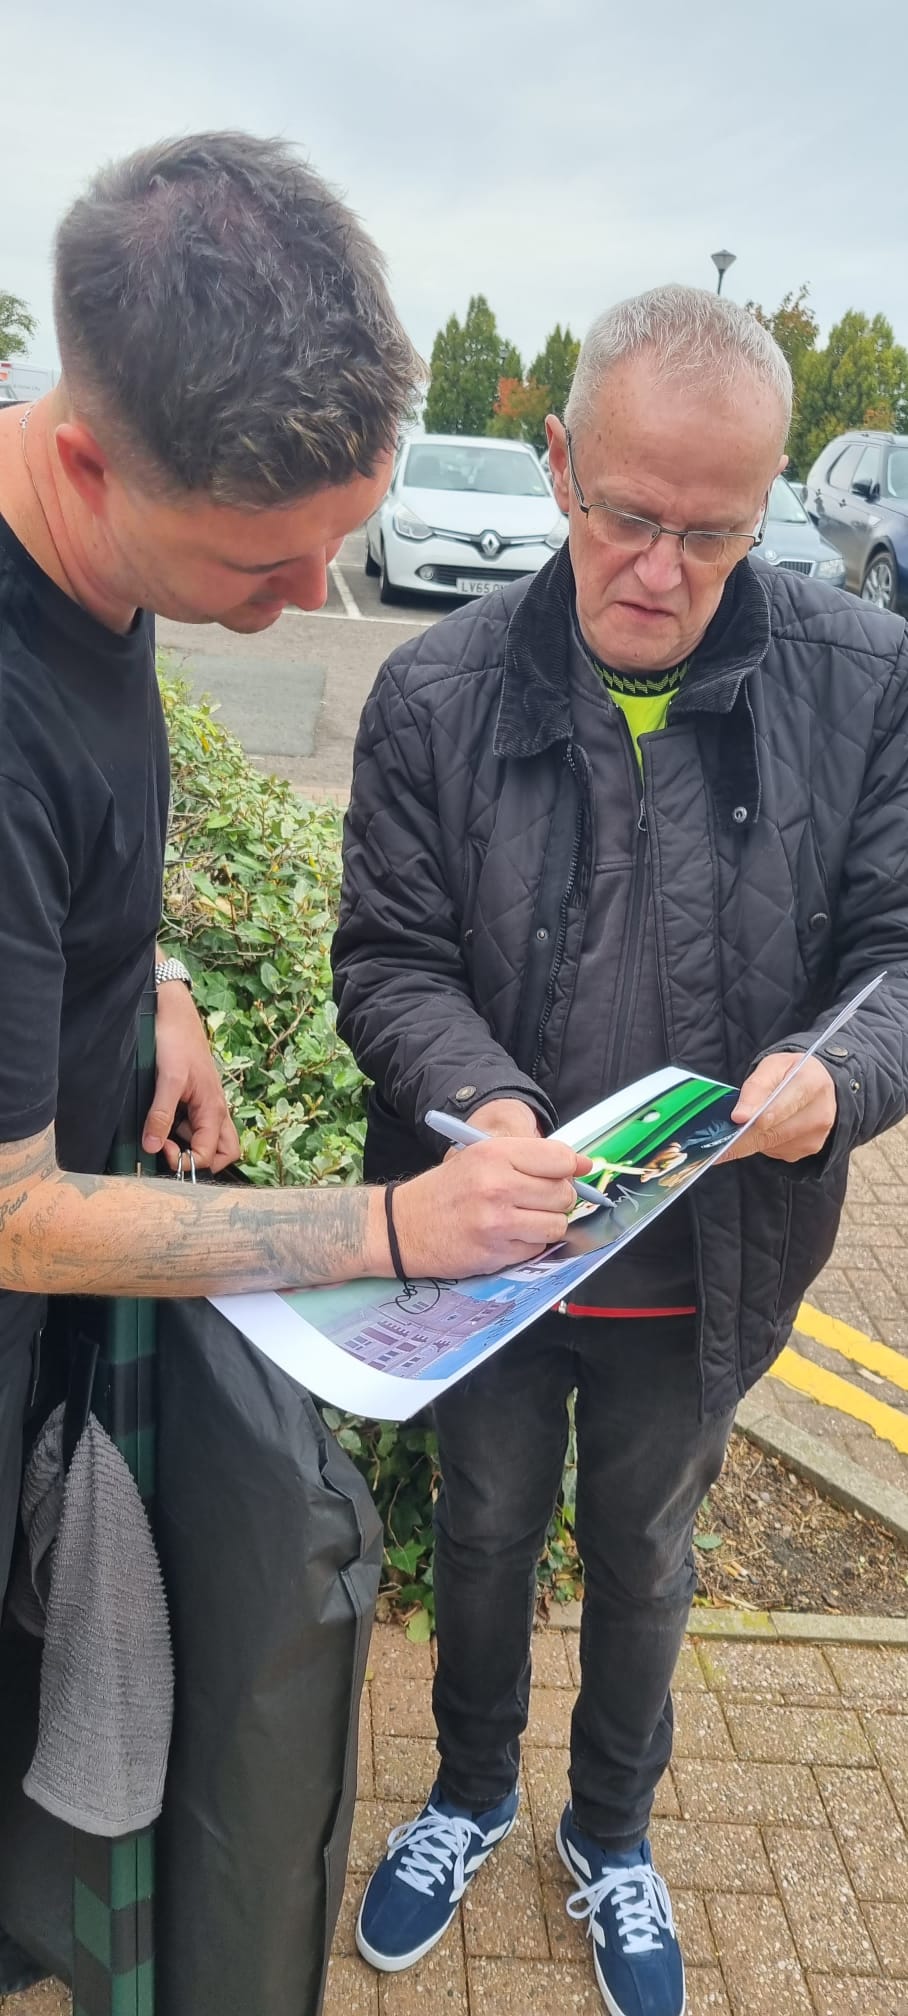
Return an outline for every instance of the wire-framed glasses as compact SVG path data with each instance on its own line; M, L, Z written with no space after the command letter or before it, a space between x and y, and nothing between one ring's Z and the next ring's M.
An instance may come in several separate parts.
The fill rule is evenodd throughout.
M629 552L643 552L663 537L678 539L683 553L690 560L716 568L724 564L734 564L762 543L768 512L768 495L759 526L752 535L733 531L676 530L632 513L618 510L605 499L587 501L579 484L574 465L570 432L565 430L569 472L577 503L586 520L591 534L597 541L618 546Z

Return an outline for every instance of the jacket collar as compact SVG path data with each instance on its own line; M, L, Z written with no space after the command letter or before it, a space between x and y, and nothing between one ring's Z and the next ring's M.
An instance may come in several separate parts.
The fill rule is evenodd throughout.
M566 541L557 557L535 576L509 623L506 641L504 677L494 740L494 754L503 757L532 757L559 741L570 741L573 729L569 674L570 637L573 618L574 580Z
M511 619L506 640L504 678L495 734L495 753L503 757L533 757L558 741L569 740L573 731L569 669L574 606L574 580L567 543L556 558L535 577ZM673 718L701 712L724 714L731 713L744 681L765 657L770 641L769 602L760 580L748 562L742 562L729 577L716 615L694 657L672 710Z
M746 560L735 568L725 587L719 609L693 659L671 711L672 721L697 715L720 717L724 756L715 792L724 818L742 826L758 816L761 794L754 718L745 682L768 652L771 634L769 599L757 573ZM574 622L574 581L567 542L555 560L536 576L512 616L507 633L503 685L494 738L495 755L505 758L532 758L558 742L570 742L573 732L570 680L571 639Z

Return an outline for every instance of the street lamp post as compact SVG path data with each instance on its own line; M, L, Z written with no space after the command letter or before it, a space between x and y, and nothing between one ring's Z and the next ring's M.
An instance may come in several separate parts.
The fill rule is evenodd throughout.
M721 295L724 275L735 261L736 255L728 250L720 250L711 255L713 262L717 268L718 276L717 294Z

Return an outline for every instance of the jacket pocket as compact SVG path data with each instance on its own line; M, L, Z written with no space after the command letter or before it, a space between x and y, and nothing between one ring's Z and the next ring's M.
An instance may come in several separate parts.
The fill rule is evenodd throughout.
M820 1182L789 1180L788 1214L780 1274L779 1293L776 1312L778 1320L790 1319L806 1292L831 1257L838 1232L848 1168L837 1167Z
M787 1287L790 1277L789 1261L794 1204L792 1183L788 1180L779 1268L779 1284L773 1316L774 1322L778 1322L788 1308Z
M816 987L832 967L832 902L816 844L812 823L807 821L798 853L795 890L795 926L802 965L811 987Z

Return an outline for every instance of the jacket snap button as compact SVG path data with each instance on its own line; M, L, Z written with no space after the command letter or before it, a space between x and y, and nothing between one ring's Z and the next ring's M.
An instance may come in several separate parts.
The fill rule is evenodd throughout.
M850 1088L853 1093L858 1093L861 1088L861 1082L855 1078L850 1079Z
M463 1103L475 1096L477 1088L471 1085L461 1087L457 1090L454 1096L456 1101Z
M748 811L746 807L742 806L736 806L733 810L733 819L735 823L741 825L747 822L748 816Z
M821 911L817 911L810 916L808 921L810 930L818 930L824 927L829 921L828 913Z
M547 940L549 935L548 929L545 927L539 927L535 934L538 941L543 942Z
M830 1044L826 1046L825 1054L832 1059L837 1060L843 1060L847 1058L849 1054L847 1047L839 1044Z

